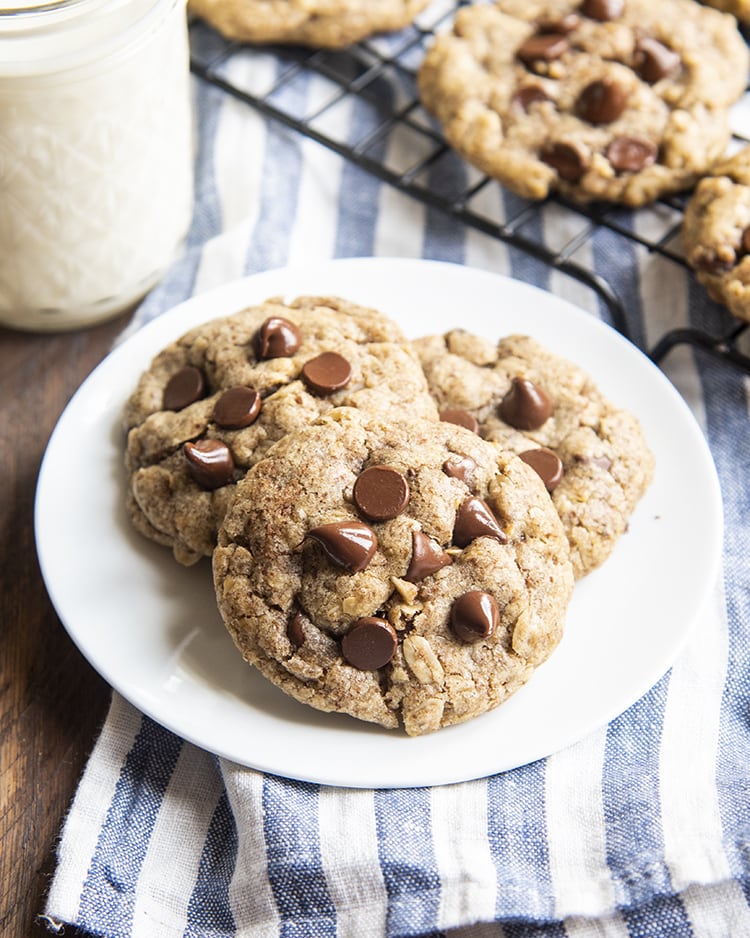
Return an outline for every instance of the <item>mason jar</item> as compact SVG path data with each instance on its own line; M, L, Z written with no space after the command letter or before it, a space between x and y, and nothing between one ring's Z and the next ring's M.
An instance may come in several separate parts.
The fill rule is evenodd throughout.
M184 0L3 0L0 10L0 326L42 331L75 329L110 318L132 306L156 284L183 244L193 211L193 162L187 17Z

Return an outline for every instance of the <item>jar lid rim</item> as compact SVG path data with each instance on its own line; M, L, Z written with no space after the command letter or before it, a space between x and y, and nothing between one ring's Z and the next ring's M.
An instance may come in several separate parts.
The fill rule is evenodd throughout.
M146 11L159 4L161 0L0 0L0 29L12 37L13 33L51 29L66 23L78 23L91 15L104 19L126 16L130 21L136 20Z
M116 56L128 47L134 30L144 36L177 7L184 12L186 0L0 0L0 78L64 71L80 65L92 58L100 59L107 58L113 63Z
M63 13L78 12L78 8L92 6L91 0L0 0L0 17L7 16ZM94 5L99 5L100 0L94 0Z

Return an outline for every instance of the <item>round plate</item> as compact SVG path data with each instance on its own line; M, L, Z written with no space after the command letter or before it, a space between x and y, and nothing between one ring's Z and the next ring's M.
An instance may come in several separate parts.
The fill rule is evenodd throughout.
M611 328L551 294L496 274L439 262L373 258L330 261L313 269L282 269L256 275L193 298L161 316L116 348L86 380L65 410L49 442L39 477L36 506L36 537L42 573L51 598L66 629L93 667L122 695L159 723L197 745L247 766L296 779L350 787L404 787L451 783L485 776L547 756L611 720L644 694L667 670L679 652L716 580L721 552L722 510L715 468L701 430L672 384L643 354ZM208 560L186 570L175 563L170 552L135 533L124 511L122 408L142 371L161 348L196 324L278 295L290 298L301 294L336 295L377 308L399 322L410 338L460 327L491 337L524 332L587 370L608 398L638 415L656 459L656 475L610 559L576 586L562 643L522 690L494 711L469 722L414 739L342 715L320 713L287 697L241 660L216 610Z

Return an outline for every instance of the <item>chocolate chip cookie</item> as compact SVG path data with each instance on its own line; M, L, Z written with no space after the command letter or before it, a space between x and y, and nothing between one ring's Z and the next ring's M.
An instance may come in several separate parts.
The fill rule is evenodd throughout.
M458 329L442 335L426 337L413 342L444 420L457 421L520 455L544 480L570 543L572 563L576 577L580 578L604 562L626 529L630 515L652 479L654 460L636 417L606 400L587 373L572 363L552 353L528 336L508 336L495 343Z
M708 175L700 181L685 208L681 233L687 261L696 273L697 278L706 288L712 299L723 304L739 319L750 322L750 146L744 148L728 159L716 164Z
M189 0L189 10L207 22L228 38L255 44L277 43L302 45L315 48L342 48L377 33L400 30L410 24L421 10L427 6L429 0Z
M464 158L523 197L540 200L555 190L577 201L603 200L639 207L662 194L687 189L724 152L729 138L728 108L744 91L748 70L748 50L732 17L688 0L498 0L493 4L472 4L457 11L452 32L439 35L426 54L417 78L422 104L440 121L448 143Z
M349 408L338 408L308 427L283 439L238 483L212 559L218 604L228 629L244 658L287 694L318 709L343 713L415 736L467 720L497 706L524 683L559 643L573 582L567 541L559 518L538 475L518 457L487 442L463 427L435 420L374 416Z
M211 553L231 493L240 477L283 435L304 426L336 406L347 405L375 411L403 407L413 413L436 419L436 410L417 359L397 325L381 313L337 298L301 297L291 302L274 299L195 328L160 352L140 380L124 411L127 436L128 512L136 528L150 539L172 548L175 558L186 566Z

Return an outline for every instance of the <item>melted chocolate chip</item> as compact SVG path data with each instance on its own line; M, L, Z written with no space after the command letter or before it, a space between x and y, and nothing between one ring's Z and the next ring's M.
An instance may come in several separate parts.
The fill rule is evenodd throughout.
M615 19L622 15L624 8L624 0L584 0L580 8L581 13L590 18L599 21L607 21Z
M622 135L614 138L607 147L605 154L613 169L618 173L629 172L638 172L654 163L658 154L658 149L655 143L645 138Z
M571 32L578 27L580 20L579 14L571 13L558 18L544 17L539 19L536 24L538 32L545 33L551 33L566 34Z
M499 619L499 610L497 602L489 592L474 590L466 593L458 597L452 605L450 615L450 622L452 630L460 640L466 643L475 643L491 636L497 626Z
M528 37L517 50L517 56L524 64L529 65L539 61L552 61L561 57L569 49L569 42L564 35L557 33L537 33Z
M636 46L634 58L634 69L641 78L649 84L653 84L666 77L678 68L681 60L678 54L657 40L649 37L645 37L639 40Z
M446 475L452 478L456 478L467 484L476 469L476 463L469 457L465 457L454 455L444 462L442 468Z
M325 352L305 363L302 369L301 377L308 389L317 394L324 395L340 390L348 384L351 378L352 371L350 363L342 356L335 352Z
M512 97L512 103L520 107L524 112L528 112L533 104L551 100L545 91L537 85L526 85L518 89Z
M307 536L318 542L332 562L352 573L364 570L376 552L378 544L375 532L364 523L353 521L328 523L311 529Z
M270 317L261 324L255 335L255 353L258 360L263 360L291 356L298 350L301 344L301 333L297 326L287 319L280 317Z
M461 409L447 409L440 412L439 417L441 421L461 426L475 433L479 433L479 424L476 418L468 411Z
M539 154L542 161L553 168L563 180L573 183L579 181L588 167L588 158L585 152L578 144L562 142L550 142L543 147Z
M376 670L391 662L398 643L396 632L387 620L377 617L366 617L358 619L341 640L342 653L346 661L359 670Z
M609 77L605 77L592 82L582 90L575 104L575 113L581 119L595 125L611 123L619 118L626 107L628 96L626 89L620 83Z
M408 503L410 495L409 485L404 475L394 468L387 466L374 466L367 469L358 476L353 486L353 500L361 514L372 521L383 521L395 518L402 512Z
M507 537L500 527L498 521L486 502L477 497L469 497L459 507L454 524L453 541L456 546L463 548L467 547L471 542L480 537L489 537L497 540L501 543L507 543Z
M195 443L187 442L183 445L183 451L186 458L189 471L194 480L204 489L212 490L228 484L233 480L234 468L234 462L229 448L220 441L212 439L203 439Z
M214 422L222 427L230 429L240 429L251 425L257 418L260 412L262 404L261 397L257 390L243 386L239 386L226 390L215 404L213 415Z
M512 427L521 430L534 430L540 428L552 414L553 410L552 402L544 390L529 380L521 377L513 377L510 390L506 394L501 402L499 409L501 418Z
M305 642L304 623L309 621L300 611L296 611L292 618L289 621L287 625L287 636L292 645L299 649Z
M419 581L452 563L452 557L442 549L440 545L427 535L420 531L414 530L412 534L412 555L409 566L404 576L405 580L413 583Z
M741 248L744 254L750 253L750 226L743 231L741 238Z
M545 448L538 448L529 450L519 454L520 458L536 471L544 483L548 491L552 492L562 479L563 473L563 465L558 455L552 450Z
M164 410L178 411L203 398L205 394L205 379L203 373L197 368L193 366L185 366L173 375L169 380L164 390L163 397L163 406Z

